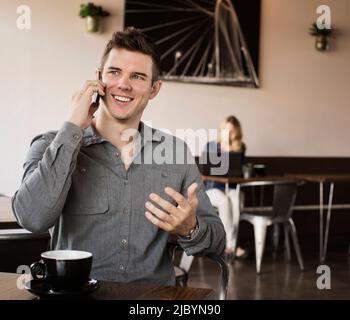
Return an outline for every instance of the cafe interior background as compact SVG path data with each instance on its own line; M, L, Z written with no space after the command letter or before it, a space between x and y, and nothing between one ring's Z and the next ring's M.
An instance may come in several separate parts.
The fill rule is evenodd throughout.
M348 17L350 10L350 2L346 0L321 1L317 0L261 0L259 62L259 88L176 82L165 81L158 97L150 102L142 118L157 128L165 128L176 134L177 129L204 129L217 128L222 119L233 114L241 120L248 157L258 162L277 163L280 159L279 170L286 163L297 163L306 170L317 167L320 171L312 173L350 173L350 145L348 141L350 134L349 117L350 85L350 21ZM22 164L32 138L39 133L60 128L67 114L71 96L85 79L93 79L102 51L112 32L124 28L124 0L100 0L96 2L112 14L102 21L102 31L95 33L87 32L84 22L78 15L81 0L51 1L27 0L24 4L31 8L31 28L22 30L17 27L17 8L24 3L19 1L1 0L0 35L2 45L0 52L1 84L0 88L2 120L0 146L1 153L0 172L0 194L12 195L19 186L22 174ZM330 49L323 53L315 49L315 39L309 33L310 26L318 17L316 10L319 5L328 5L331 10L332 25L337 31L337 35L331 41ZM329 250L341 251L346 258L343 266L347 269L347 246L350 241L350 214L348 210L334 210L330 233ZM302 250L318 250L318 210L311 212L298 212L294 214ZM350 199L348 184L340 185L338 196L343 203ZM253 237L252 229L247 228L242 230L247 241ZM317 202L318 188L314 186L312 195ZM267 170L274 174L273 168L267 164ZM190 143L195 155L198 150ZM250 277L257 277L253 271ZM254 267L254 259L250 262Z

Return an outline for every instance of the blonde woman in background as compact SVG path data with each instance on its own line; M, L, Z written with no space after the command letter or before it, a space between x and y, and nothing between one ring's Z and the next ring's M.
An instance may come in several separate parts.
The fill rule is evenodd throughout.
M206 183L207 194L213 206L217 208L220 217L223 223L226 233L226 246L225 253L227 257L231 257L234 253L235 241L234 219L239 213L235 205L236 199L236 184L229 184L229 192L228 197L225 193L225 184L208 180ZM234 152L242 152L244 155L246 148L244 142L242 141L243 135L240 121L234 116L232 115L228 117L221 123L217 141L210 141L206 146L203 152L206 153ZM243 249L237 246L236 253L236 258L246 258L247 252Z

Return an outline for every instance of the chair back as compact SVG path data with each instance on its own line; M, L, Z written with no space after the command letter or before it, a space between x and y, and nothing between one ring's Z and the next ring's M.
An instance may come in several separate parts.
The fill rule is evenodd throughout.
M261 192L253 192L253 207L255 212L259 212L260 214L264 214L264 212L269 215L275 220L281 221L286 221L291 217L296 196L298 184L300 184L296 181L290 180L284 180L268 181L262 180L260 181L256 181L239 184L237 186L238 191L241 192L241 189L249 189L259 188ZM268 205L266 202L266 197L269 201L270 200ZM249 206L245 208L251 208Z
M178 276L184 276L187 282L189 272L193 261L195 257L193 256L187 256L179 244L171 242L168 242L168 247L170 250L174 264L174 266L181 274ZM221 255L214 253L209 254L202 256L215 262L218 266L220 270L220 280L219 293L218 291L219 296L219 300L226 300L227 296L229 276L229 270L227 265L224 259ZM181 258L178 266L176 266L175 257L176 251L181 251Z
M284 183L279 183L274 186L273 205L273 218L277 220L282 220L286 221L291 217L292 213L292 208L295 202L296 195L297 191L297 182L286 182Z

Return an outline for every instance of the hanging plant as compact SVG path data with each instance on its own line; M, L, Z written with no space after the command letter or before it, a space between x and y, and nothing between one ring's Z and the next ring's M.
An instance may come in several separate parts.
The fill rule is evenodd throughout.
M99 30L100 22L100 18L108 17L111 14L102 8L102 6L96 6L94 3L90 2L86 4L81 4L80 7L79 15L80 17L85 19L87 31L92 32L96 32Z
M317 25L317 23L313 23L310 29L309 30L311 35L315 37L315 48L319 51L325 51L329 49L329 38L331 35L333 31L332 29L326 29L328 28L320 29Z

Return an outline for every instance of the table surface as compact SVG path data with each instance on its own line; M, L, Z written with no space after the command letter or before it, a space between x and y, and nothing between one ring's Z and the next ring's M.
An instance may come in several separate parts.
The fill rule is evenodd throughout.
M202 176L203 181L212 181L226 183L242 183L260 181L277 181L292 180L314 182L350 182L350 174L299 174L289 173L282 176L266 176L246 178L240 177L233 177L211 176Z
M123 283L108 281L101 281L100 287L94 292L88 296L89 299L98 300L205 300L218 299L213 289L192 288L188 287L166 286L144 283ZM17 289L17 281L21 275L13 273L0 273L0 300L32 300L37 298L25 289Z
M203 181L212 181L224 183L243 183L261 181L280 181L293 180L297 180L299 179L282 176L269 176L253 177L249 178L237 177L232 177L212 176L202 176Z
M326 182L350 182L350 174L297 174L289 173L285 175L285 176L289 178L303 180L311 182L319 182L317 183Z

